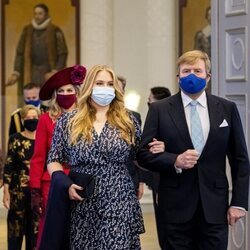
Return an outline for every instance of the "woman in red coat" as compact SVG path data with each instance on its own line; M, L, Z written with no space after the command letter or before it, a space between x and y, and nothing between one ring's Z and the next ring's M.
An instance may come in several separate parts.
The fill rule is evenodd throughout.
M35 146L34 154L33 154L30 165L30 184L32 199L31 203L33 211L34 211L40 215L39 229L37 243L37 249L39 249L40 242L45 219L45 213L48 199L50 184L50 177L47 170L46 164L48 152L50 148L54 128L57 120L63 112L68 112L76 108L77 102L77 97L79 93L79 89L86 75L86 68L80 65L76 65L73 67L66 68L56 73L45 82L41 89L39 94L40 100L50 100L49 110L40 117L37 128ZM64 172L68 173L67 166L64 166Z

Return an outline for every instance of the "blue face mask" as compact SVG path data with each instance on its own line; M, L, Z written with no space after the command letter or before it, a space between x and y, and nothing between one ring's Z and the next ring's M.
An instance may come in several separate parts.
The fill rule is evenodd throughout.
M194 94L198 93L203 90L206 86L206 80L207 79L198 77L194 74L189 74L188 76L180 78L179 85L180 83L180 88L185 92L189 94Z
M25 104L28 105L32 105L36 107L38 107L40 104L40 100L39 99L37 100L28 100L26 101L25 99Z
M115 97L115 91L113 87L93 87L92 93L91 97L93 101L97 104L101 106L106 106L110 104L113 100Z

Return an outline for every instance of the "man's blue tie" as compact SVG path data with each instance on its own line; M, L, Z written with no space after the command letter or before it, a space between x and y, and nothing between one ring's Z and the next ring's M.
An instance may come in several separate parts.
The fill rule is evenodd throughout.
M191 112L190 118L191 132L191 137L194 148L201 154L202 151L205 143L202 129L201 122L199 115L196 108L198 103L198 102L194 100L190 102Z

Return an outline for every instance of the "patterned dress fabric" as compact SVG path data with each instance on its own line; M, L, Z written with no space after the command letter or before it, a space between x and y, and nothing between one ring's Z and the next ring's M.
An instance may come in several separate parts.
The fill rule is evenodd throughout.
M33 153L34 149L34 142L36 141L25 137L20 133L16 133L11 136L9 140L7 157L4 169L4 173L3 178L5 184L9 184L10 200L10 208L8 211L7 223L8 225L8 250L21 250L24 235L25 235L27 248L25 249L34 249L36 242L37 235L38 231L38 216L32 213L31 208L31 199L29 185L29 167L30 159Z
M74 115L75 111L64 114L58 121L54 133L50 152L49 154L48 163L53 162L68 163L72 171L83 173L93 174L96 179L96 183L94 195L92 198L81 201L72 201L71 214L70 245L72 250L135 250L141 249L139 237L139 234L144 232L144 228L142 214L139 202L134 191L133 183L125 164L130 156L135 154L138 147L141 133L139 124L132 116L136 129L136 142L134 146L128 145L124 140L119 137L119 130L106 122L99 136L93 127L92 133L92 143L87 143L84 139L79 139L75 145L70 144L70 135L68 127L70 120Z

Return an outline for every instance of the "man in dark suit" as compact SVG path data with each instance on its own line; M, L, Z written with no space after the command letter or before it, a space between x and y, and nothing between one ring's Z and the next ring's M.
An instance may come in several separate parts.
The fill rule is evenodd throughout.
M240 117L235 103L222 98L206 94L205 89L210 77L210 61L206 53L195 50L184 53L179 59L177 64L180 92L166 99L161 100L150 105L143 132L141 145L137 157L139 164L148 169L160 172L160 178L158 204L165 241L162 249L173 250L206 250L211 249L226 250L228 241L228 224L233 225L241 218L245 216L248 205L249 175L249 159ZM154 155L148 149L153 137L165 143L165 152ZM226 156L230 164L232 179L232 196L229 202L229 186L226 171ZM192 105L196 105L196 113L198 112L200 127L193 131L194 124L193 120ZM194 137L193 133L202 130L199 134L199 144Z
M25 105L30 104L40 108L40 109L42 113L46 111L47 109L47 107L45 105L41 104L39 97L40 86L38 84L34 83L28 83L24 86L23 91L23 100ZM10 119L9 132L9 136L15 133L18 133L24 131L24 127L22 121L20 111L21 111L21 107L18 108L12 112Z

